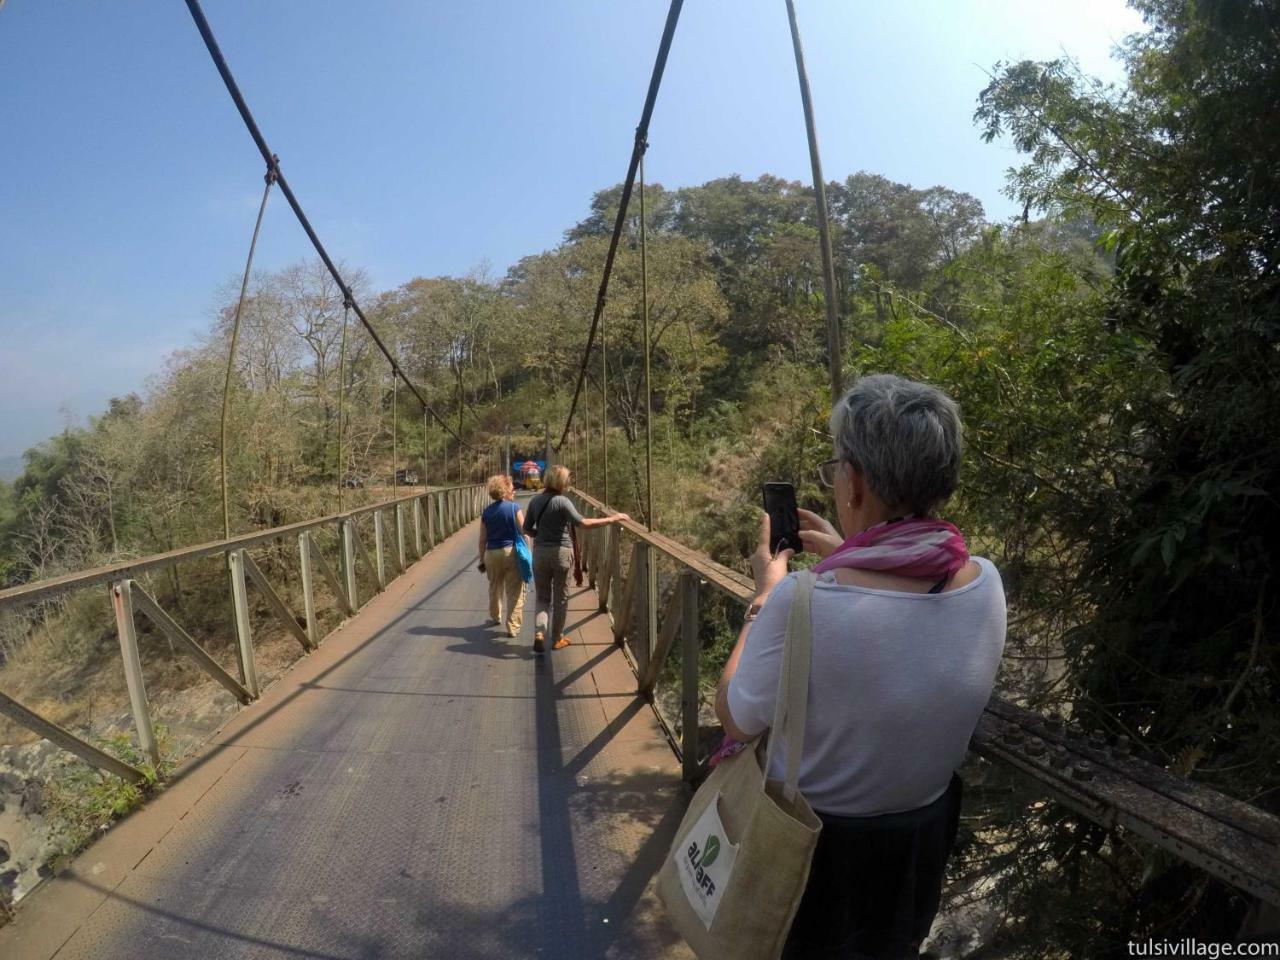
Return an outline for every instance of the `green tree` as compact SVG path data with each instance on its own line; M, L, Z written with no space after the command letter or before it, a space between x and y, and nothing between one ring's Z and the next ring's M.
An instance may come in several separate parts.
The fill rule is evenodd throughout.
M1077 580L1095 614L1068 636L1068 663L1079 712L1090 722L1139 737L1157 760L1272 810L1280 809L1276 772L1280 719L1277 711L1276 540L1280 533L1280 453L1275 426L1280 410L1280 178L1280 113L1275 107L1280 78L1280 7L1273 3L1230 0L1209 4L1178 0L1135 0L1151 30L1124 45L1128 84L1110 88L1084 77L1067 61L1002 65L980 99L977 115L988 139L1008 135L1029 161L1010 175L1010 194L1030 208L1097 222L1117 264L1105 304L1108 328L1149 348L1169 387L1134 403L1134 469L1116 473L1112 501L1096 517ZM1182 932L1220 939L1233 934L1243 899L1189 867L1153 857L1115 893L1103 922L1114 939Z

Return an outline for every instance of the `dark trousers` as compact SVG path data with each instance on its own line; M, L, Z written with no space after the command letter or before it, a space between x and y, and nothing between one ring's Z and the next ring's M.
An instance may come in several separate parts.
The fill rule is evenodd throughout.
M818 814L823 823L808 881L783 954L784 960L892 960L906 957L915 958L939 908L946 863L957 833L962 789L960 779L954 775L946 791L935 802L914 811L863 818L850 818Z

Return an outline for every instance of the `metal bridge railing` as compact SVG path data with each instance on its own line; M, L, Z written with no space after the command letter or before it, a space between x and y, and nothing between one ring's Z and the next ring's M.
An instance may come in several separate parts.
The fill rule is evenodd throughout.
M320 573L344 616L351 616L363 606L357 571L379 591L407 568L411 558L420 558L442 540L476 518L487 500L482 485L465 485L434 489L310 520L38 581L0 591L0 611L105 584L110 591L121 655L139 750L157 770L161 759L144 682L135 619L140 612L178 649L244 704L260 696L248 598L249 586L257 590L268 609L308 653L323 641L316 609L314 579ZM138 575L167 569L181 563L214 556L225 556L234 619L238 678L224 669L137 580ZM37 713L0 690L0 713L94 766L124 779L143 780L146 774ZM249 552L250 547L296 541L303 609L301 618L293 612ZM332 565L315 543L315 534L328 527L336 531L337 563ZM373 522L372 552L358 530L362 519Z
M1280 819L1254 806L1179 777L1134 755L1133 746L1123 738L1112 740L1084 731L1078 723L1042 716L994 696L986 708L970 743L974 753L1024 774L1042 792L1104 827L1120 826L1268 904L1280 907ZM708 751L718 740L718 728L700 723L702 691L698 667L703 645L699 587L705 585L745 608L754 594L752 580L671 539L631 522L583 531L583 564L599 599L599 609L612 615L614 639L629 655L637 676L637 690L652 702L682 762L683 778L692 783L705 775ZM655 693L667 659L675 648L680 654L678 719L668 720ZM572 493L584 516L605 516L615 511L577 489Z

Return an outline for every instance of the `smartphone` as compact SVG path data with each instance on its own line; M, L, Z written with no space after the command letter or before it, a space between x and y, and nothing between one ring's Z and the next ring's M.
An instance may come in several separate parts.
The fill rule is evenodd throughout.
M792 484L784 482L768 482L763 485L763 505L770 518L770 553L776 555L780 549L790 548L798 553L803 551L804 547L799 535L799 521L795 489Z

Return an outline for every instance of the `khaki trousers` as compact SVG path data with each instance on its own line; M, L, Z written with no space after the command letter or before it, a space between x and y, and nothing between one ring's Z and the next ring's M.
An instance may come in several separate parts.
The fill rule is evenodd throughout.
M502 607L505 606L507 631L514 636L521 628L523 607L525 596L525 585L520 576L513 546L485 550L484 559L489 585L489 617L496 621L502 621Z
M542 630L550 643L555 643L563 634L567 615L568 593L568 576L573 564L573 553L569 546L535 545L533 549L533 565L535 593L535 630Z

